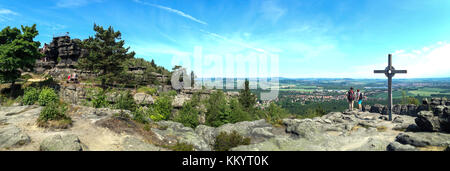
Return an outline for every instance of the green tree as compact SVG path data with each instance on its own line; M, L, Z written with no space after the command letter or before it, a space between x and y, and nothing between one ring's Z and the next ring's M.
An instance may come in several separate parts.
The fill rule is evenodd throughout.
M246 111L249 112L253 109L256 103L256 96L250 92L249 83L248 79L245 80L244 89L241 90L239 94L239 101Z
M282 121L280 120L286 117L289 116L289 113L284 109L274 103L271 103L267 109L266 107L265 114L265 119L272 123L276 123Z
M230 101L230 107L231 111L230 116L230 121L231 123L235 123L245 121L250 121L251 119L250 114L244 110L242 106L236 98L232 98Z
M191 76L190 74L191 78L191 88L194 88L195 84L195 76L194 71L191 71Z
M195 108L194 103L195 102L189 101L184 104L183 105L182 109L180 110L178 115L176 116L174 120L181 123L185 126L188 127L195 128L199 125L198 116L200 115L200 111L199 110Z
M223 91L219 90L214 92L210 95L210 96L207 101L206 108L207 109L206 116L206 124L211 126L216 127L220 126L224 124L230 123L230 109L228 105L224 94Z
M33 69L36 59L42 58L42 54L38 50L40 42L32 40L39 34L35 24L31 27L25 26L21 26L21 30L15 28L7 27L3 29L0 33L0 83L11 83L11 89L10 94L13 95L14 85L16 81L21 75L21 71L28 69Z
M79 68L99 73L98 78L101 82L103 89L106 89L106 83L109 83L117 81L118 75L123 74L123 68L122 63L128 59L134 58L135 52L128 52L130 47L124 48L125 41L121 39L121 32L119 31L116 32L111 26L106 30L101 26L94 24L95 37L90 37L82 43L82 47L88 50L89 54L85 57L79 59L78 64Z
M151 113L150 118L155 121L165 120L169 119L170 116L173 108L172 103L172 99L171 97L166 95L163 95L159 97L151 107Z

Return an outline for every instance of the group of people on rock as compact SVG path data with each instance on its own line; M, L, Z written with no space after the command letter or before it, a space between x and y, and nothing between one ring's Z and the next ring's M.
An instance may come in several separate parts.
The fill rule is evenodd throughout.
M77 73L73 73L73 74L68 75L68 78L67 83L73 82L74 83L78 83L78 77Z
M349 110L351 110L351 112L354 108L354 101L356 100L358 103L358 108L361 112L362 110L362 100L364 99L364 95L358 88L356 93L354 91L352 86L349 91L346 93L348 104L349 102Z

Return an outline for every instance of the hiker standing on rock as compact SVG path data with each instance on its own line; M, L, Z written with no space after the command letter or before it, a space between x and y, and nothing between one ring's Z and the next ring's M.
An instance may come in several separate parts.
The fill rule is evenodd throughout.
M354 106L355 94L353 90L353 87L351 87L349 91L348 91L346 95L347 95L347 99L349 103L349 110L350 110L352 111Z
M357 90L357 94L358 104L358 108L361 112L362 110L362 101L364 97L363 93L358 89Z

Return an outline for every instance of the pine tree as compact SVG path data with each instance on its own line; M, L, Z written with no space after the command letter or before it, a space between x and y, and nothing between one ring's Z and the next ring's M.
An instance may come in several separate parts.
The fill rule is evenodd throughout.
M82 43L83 48L87 49L90 54L85 57L81 58L78 62L78 67L87 70L92 71L99 74L98 77L101 81L102 86L105 90L106 86L106 82L110 83L118 80L118 75L122 74L123 68L122 63L128 59L134 58L135 52L128 53L130 47L124 48L125 41L121 39L121 32L119 31L116 32L111 26L106 30L101 26L94 24L95 37L90 37Z
M5 82L11 83L11 89L10 94L13 95L14 85L16 81L21 75L21 71L28 69L33 69L36 59L42 58L42 54L39 51L40 42L32 40L39 34L36 28L36 23L31 27L25 26L21 26L21 30L15 28L7 27L3 29L0 33L0 83Z
M191 76L190 74L191 78L191 88L194 89L195 83L195 78L194 71L191 71Z
M227 101L225 97L225 94L220 90L217 91L212 93L210 96L206 105L207 112L206 113L206 123L211 126L216 127L220 126L224 124L230 123L230 115L231 111L228 105L227 106Z
M253 94L251 92L249 88L249 83L248 79L245 80L244 89L240 91L238 100L247 112L252 111L252 110L256 104L256 96Z

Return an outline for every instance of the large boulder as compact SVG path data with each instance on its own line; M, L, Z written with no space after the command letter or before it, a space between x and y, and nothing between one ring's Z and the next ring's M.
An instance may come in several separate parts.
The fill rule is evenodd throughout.
M369 112L372 113L382 113L382 111L384 107L385 106L378 104L376 104L372 106L371 107Z
M414 146L407 144L402 144L398 142L393 142L388 145L386 150L389 151L417 151L417 150Z
M265 136L268 134L267 129L265 129L265 131L260 130L256 131L254 131L254 129L259 128L265 128L272 127L272 125L268 123L263 119L260 120L239 122L234 124L226 124L216 128L216 135L217 135L221 132L231 133L231 132L235 131L239 133L240 135L248 137L252 137Z
M12 125L7 125L9 126L1 127L0 128L0 149L3 148L10 148L17 147L30 143L31 139L30 138L27 134L23 133L21 129L17 127Z
M175 122L169 121L161 121L156 123L162 128L153 128L151 129L152 131L160 141L165 142L169 145L173 145L177 143L184 143L188 144L193 145L195 150L198 151L211 151L211 145L206 142L204 138L198 135L193 129L188 127L184 127L183 124Z
M196 134L197 134L204 139L204 140L207 144L212 145L215 143L215 137L217 136L215 130L215 128L209 126L203 125L198 125L195 130Z
M136 93L133 97L136 103L140 105L149 105L154 103L154 100L152 96L144 93Z
M40 150L43 151L83 151L88 150L86 146L82 144L77 136L73 134L61 135L57 135L51 136L44 139L40 144Z
M179 94L175 96L173 101L172 102L172 106L175 108L181 108L186 101L190 100L190 96L186 94Z
M401 133L396 137L396 141L402 144L408 144L417 147L437 146L442 147L446 147L450 145L450 134L441 133L437 133L417 132L415 133L409 132L405 133Z
M421 130L426 131L435 132L440 130L441 129L440 127L439 118L434 116L433 112L429 111L422 111L418 113L418 117L415 120L415 121L417 125Z
M448 109L446 106L445 108L441 108L437 109L434 110L434 114L432 111L423 111L419 112L418 116L415 120L416 123L419 128L424 131L435 132L441 131L444 132L450 132L450 116L448 113Z

